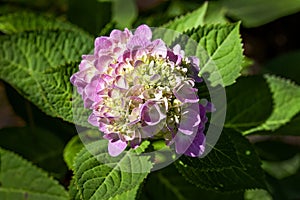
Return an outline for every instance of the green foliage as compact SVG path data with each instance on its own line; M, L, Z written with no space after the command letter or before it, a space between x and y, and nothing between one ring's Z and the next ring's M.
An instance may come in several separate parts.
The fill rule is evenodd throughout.
M67 16L68 20L73 23L83 28L83 29L96 36L106 24L110 22L112 13L111 12L111 3L104 2L104 3L99 2L96 0L85 0L83 4L83 0L68 0L68 5Z
M242 77L238 79L236 84L226 88L227 104L227 111L225 125L223 125L227 128L232 128L240 132L247 130L251 128L256 127L262 123L268 118L272 111L272 97L267 83L263 77L257 76L251 76L249 77ZM253 88L254 82L256 87ZM255 117L253 117L253 113L255 113ZM251 96L251 98L248 97Z
M274 105L273 111L269 117L264 123L257 127L251 129L244 132L244 134L248 134L257 131L261 131L265 130L269 131L273 131L283 125L290 121L300 110L300 90L299 86L288 80L274 76L266 75L265 77L269 85L270 89L272 93Z
M227 11L228 15L243 21L243 25L247 27L254 27L262 25L279 18L288 15L295 13L300 11L300 0L288 0L284 1L280 0L267 0L263 1L259 0L221 0L220 3Z
M142 191L142 195L140 199L145 200L149 200L153 199L157 200L172 199L180 200L203 199L216 200L220 199L225 200L238 199L242 199L244 193L222 193L211 191L204 190L199 188L185 180L183 176L178 175L178 172L173 164L165 168L156 172L151 173L147 179Z
M299 80L300 72L299 68L300 58L300 50L296 51L289 52L274 58L267 62L264 66L265 66L264 73L268 73L284 77L290 79L298 84L300 84L300 78Z
M0 199L7 200L16 199L49 200L68 200L68 194L63 187L58 184L58 182L48 177L46 173L41 170L19 156L13 153L6 150L0 148Z
M171 21L164 25L162 27L175 30L182 33L186 31L190 30L194 28L197 28L206 24L221 23L225 23L226 21L224 13L221 7L217 4L213 2L205 2L204 4L197 9L185 15L180 16Z
M63 21L53 17L49 17L44 15L39 15L35 13L31 12L16 12L1 16L0 17L0 31L6 34L12 34L27 31L49 30L58 30L56 29L65 30L70 30L79 31L79 29L73 25L65 21Z
M186 16L181 16L170 22L164 25L163 27L170 29L172 29L179 32L183 32L193 28L196 28L204 24L204 17L206 13L207 9L207 3L204 3L203 5L196 10L192 12L185 15Z
M252 145L243 137L237 132L230 130L224 130L216 145L212 149L206 157L197 159L188 157L181 157L176 164L179 171L187 180L203 189L225 192L240 191L247 189L262 188L266 188L264 177L264 174L260 166L260 161ZM208 147L210 144L207 144Z
M9 95L14 88L21 96L15 99L13 94L9 100L17 114L24 112L21 116L29 127L7 128L0 130L0 146L18 153L56 177L69 189L69 195L63 187L44 172L27 161L11 152L0 148L0 199L81 199L133 200L138 199L251 199L299 199L299 150L285 141L298 140L300 119L299 58L299 51L277 58L263 66L262 72L274 75L240 77L241 73L249 75L252 69L242 72L248 65L257 64L256 58L250 60L244 57L239 30L241 25L245 27L256 27L283 16L298 12L300 8L300 0L272 1L223 0L210 2L187 0L166 1L148 10L138 10L134 0L88 0L83 3L81 0L39 1L14 0L4 2L0 7L0 79L4 81ZM206 85L198 88L200 97L210 98L206 88L210 86L227 86L226 91L228 101L225 128L215 146L211 144L208 136L206 149L212 151L202 158L194 158L183 156L173 165L159 171L151 173L152 161L160 157L145 156L141 153L151 149L158 150L166 145L159 140L155 143L145 142L137 149L124 152L119 157L111 157L107 152L107 140L102 140L100 131L89 130L67 141L74 133L66 131L67 122L89 127L87 120L90 111L84 108L81 98L70 83L70 76L77 71L82 55L92 53L94 38L76 25L95 35L108 35L113 28L131 28L132 23L138 25L149 21L151 26L163 24L163 33L154 33L155 38L161 38L169 44L179 43L188 56L197 56L200 61L200 75L204 77ZM48 116L41 118L27 101L32 103ZM69 169L73 171L72 179L66 174L67 168L62 158L62 154ZM225 16L241 21L237 23L229 23ZM256 145L251 145L243 135L256 133L247 138ZM4 109L10 105L6 102L0 109ZM245 44L252 46L245 36ZM27 102L30 106L24 106L22 102ZM67 23L66 18L75 24ZM243 28L243 33L249 31Z
M60 176L64 175L67 170L62 157L62 154L64 146L63 141L56 136L53 133L46 129L26 127L22 127L20 128L10 128L0 129L0 146L6 149L11 150L21 155L30 160L35 164L44 169Z
M270 194L265 190L259 189L255 189L257 190L249 190L245 192L245 194L244 199L247 200L272 200L272 198Z
M296 154L293 158L287 160L281 161L263 161L263 166L262 164L263 169L274 177L278 179L282 179L290 176L294 174L298 171L300 170L300 154Z
M227 86L233 84L239 75L242 68L243 57L241 41L239 33L239 23L235 24L227 24L207 25L185 32L192 39L197 42L197 47L192 41L187 43L183 48L187 51L187 54L192 55L196 55L200 60L200 76L205 75L212 86L220 85Z
M83 105L80 99L73 96L73 87L70 82L70 76L78 70L78 65L81 55L89 53L92 48L93 42L92 38L88 35L79 32L67 31L40 31L38 32L27 32L0 37L0 41L1 45L0 50L0 78L12 85L16 89L26 98L31 101L47 114L54 117L58 117L70 122L74 122L72 108L75 107L74 112L79 112L74 114L76 119L81 117L81 111L84 111ZM72 103L72 97L79 102ZM75 108L78 105L79 110Z
M104 199L118 198L120 199L125 198L132 199L131 195L135 196L137 189L149 172L152 166L148 156L138 156L135 154L135 150L132 149L127 152L122 154L117 157L111 157L107 152L107 140L100 140L89 144L79 152L75 159L75 182L83 199ZM140 151L144 149L143 145L148 145L147 143L143 143Z
M65 148L63 154L64 159L69 169L74 170L74 161L75 157L84 146L79 137L78 136L74 136L68 143Z

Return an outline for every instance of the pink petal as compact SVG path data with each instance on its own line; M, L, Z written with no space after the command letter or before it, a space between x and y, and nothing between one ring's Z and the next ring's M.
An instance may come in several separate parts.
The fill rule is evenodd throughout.
M108 144L108 151L109 155L113 156L114 157L118 156L119 155L124 151L127 146L127 142L123 142L122 140L118 140L114 142L113 142L110 140Z
M150 28L146 25L140 25L135 31L134 35L139 35L144 37L148 40L151 40L152 36L152 32Z

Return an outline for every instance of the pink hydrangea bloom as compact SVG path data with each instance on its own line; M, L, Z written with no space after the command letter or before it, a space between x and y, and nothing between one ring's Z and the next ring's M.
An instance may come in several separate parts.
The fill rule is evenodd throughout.
M199 68L199 60L195 57L186 57L178 44L171 49L160 39L152 40L152 31L147 25L141 25L133 33L127 29L123 31L113 30L109 37L99 37L95 39L94 55L84 55L79 66L79 71L71 77L71 81L83 99L85 107L93 110L88 120L93 125L98 127L100 131L104 133L104 138L109 140L108 151L111 156L118 156L128 146L134 148L147 139L165 139L168 145L175 143L176 153L195 157L203 154L205 143L204 127L207 120L206 115L207 109L199 103L199 99L196 88L194 88L195 82L202 82L198 76Z

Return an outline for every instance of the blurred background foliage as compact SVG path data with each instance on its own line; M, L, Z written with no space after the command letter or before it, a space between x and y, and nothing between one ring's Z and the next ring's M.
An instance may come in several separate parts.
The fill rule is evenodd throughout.
M270 73L288 78L300 85L300 31L298 27L300 22L300 0L215 0L208 3L207 21L211 22L238 21L242 22L241 34L244 46L244 53L248 59L247 66L244 70L244 75L256 75ZM54 16L64 21L69 21L86 31L94 37L107 34L114 28L134 28L140 24L144 23L154 27L160 26L181 15L191 12L201 6L205 2L200 0L84 0L2 0L0 4L0 34L5 34L1 28L4 22L1 15L23 11L32 11L45 15ZM75 127L71 124L56 118L49 117L20 95L10 85L0 81L0 146L18 153L49 172L67 187L71 176L62 158L63 148L72 137L77 134ZM300 199L300 191L299 187L300 179L300 116L298 113L289 124L280 128L272 135L248 136L249 140L253 143L263 162L263 169L267 172L271 190L273 191L273 199ZM147 191L141 195L141 199L158 199L163 197L148 192L154 189L165 189L157 186L157 179L163 180L164 176L171 177L170 183L180 183L191 188L185 199L191 199L190 195L195 191L193 187L180 178L170 169L152 173L143 187ZM272 199L265 191L256 190L233 194L221 194L202 190L197 188L197 195L205 199ZM232 85L227 92L233 96L237 86ZM172 192L165 197L173 199ZM15 134L10 134L12 128ZM30 127L23 128L24 124ZM268 113L270 108L265 108ZM261 88L267 87L262 84Z

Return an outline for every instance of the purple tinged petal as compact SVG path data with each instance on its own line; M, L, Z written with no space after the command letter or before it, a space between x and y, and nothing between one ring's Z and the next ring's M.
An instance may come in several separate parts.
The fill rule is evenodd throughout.
M176 135L174 139L175 141L175 147L176 153L180 154L184 154L188 156L194 157L198 157L202 155L205 149L205 136L200 130L199 132L192 135L185 135L179 132Z
M170 51L167 51L167 56L169 60L173 62L177 65L180 65L181 63L182 58L181 57L180 55L175 55L174 52Z
M112 44L112 42L111 42L109 37L102 37L104 36L96 38L94 45L98 50L103 49L107 49L111 48Z
M114 84L115 86L121 89L125 89L125 90L129 88L128 84L126 80L123 76L117 76Z
M131 50L135 50L147 47L147 46L152 43L151 42L145 38L139 35L134 35L134 36L130 38L127 44L127 48Z
M98 122L96 115L93 113L89 116L88 121L89 123L94 126L98 126L99 125Z
M145 39L150 40L151 40L152 36L152 32L150 28L146 25L140 25L135 31L134 35L139 35L145 37Z
M190 84L186 81L185 81L176 85L174 89L173 88L173 93L177 99L183 103L195 103L199 101L199 99L197 95L197 89L193 88L191 84Z
M97 69L98 69L99 73L102 73L106 71L113 59L111 56L107 56L105 55L103 56L102 56L97 59L96 59L94 64Z
M164 42L160 39L157 39L153 41L150 46L150 51L152 54L153 55L160 55L164 58L166 58L167 54L167 48Z
M188 58L190 62L190 67L188 76L194 79L196 83L197 82L202 82L202 78L199 77L199 73L200 69L199 64L199 59L197 57L193 56L189 57Z
M199 132L194 139L192 143L189 147L184 153L186 155L192 157L198 157L202 155L204 153L205 149L205 135L201 132Z
M128 39L129 35L124 32L123 32L119 30L113 30L110 34L110 39L111 37L114 41L114 42L118 43L118 42L122 43L126 43L127 39Z
M179 56L184 57L184 52L185 51L181 50L181 46L178 44L177 44L173 47L173 51L175 55L181 55Z
M112 140L109 140L108 147L108 152L110 156L115 157L119 155L125 150L127 146L127 142L125 142L121 140L119 140L112 142Z
M162 106L155 102L151 101L148 101L142 106L140 116L141 114L141 120L143 120L147 125L152 126L153 126L159 123L164 119L166 118L166 115L165 110Z
M182 109L180 124L179 123L178 131L186 135L191 135L197 132L199 124L200 124L201 120L199 113L199 104L197 103L195 103L191 105L188 105L188 107L183 106Z

